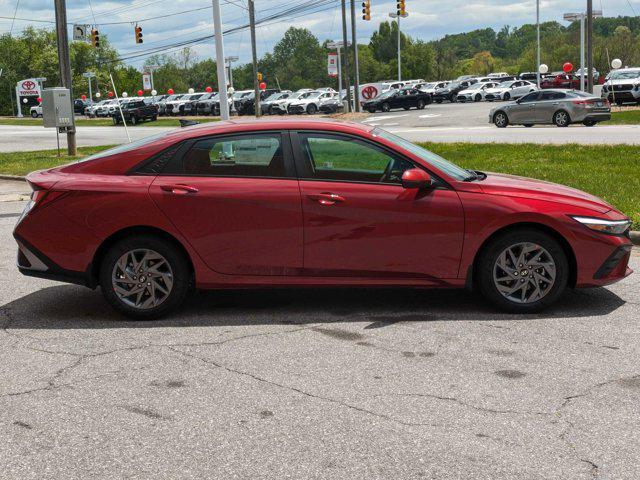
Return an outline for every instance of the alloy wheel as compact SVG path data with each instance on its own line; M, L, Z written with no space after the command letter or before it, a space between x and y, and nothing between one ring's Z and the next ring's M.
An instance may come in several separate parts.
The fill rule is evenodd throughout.
M556 113L555 118L555 124L560 127L562 127L567 126L569 122L569 118L567 113L563 111L560 111Z
M493 279L495 287L503 297L515 303L528 304L538 301L543 298L551 291L556 279L556 265L553 258L546 249L536 243L528 242L522 242L509 246L496 259L493 270Z
M164 302L169 296L173 288L173 272L169 263L163 256L153 250L145 249L135 249L127 252L121 256L115 264L112 273L112 288L121 302L133 308L144 310L156 307Z
M500 112L495 115L494 120L495 125L500 128L506 127L507 123L507 119L506 114Z

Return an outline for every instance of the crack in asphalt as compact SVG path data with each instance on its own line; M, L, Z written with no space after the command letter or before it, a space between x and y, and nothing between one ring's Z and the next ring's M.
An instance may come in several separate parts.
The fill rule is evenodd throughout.
M408 422L383 414L332 398L320 395L314 394L296 387L286 385L275 382L246 371L239 370L208 359L179 350L170 346L165 346L169 349L179 354L195 359L224 370L230 373L250 378L256 381L275 387L296 393L306 397L331 403L362 413L373 416L405 426L437 426L431 423L426 423Z

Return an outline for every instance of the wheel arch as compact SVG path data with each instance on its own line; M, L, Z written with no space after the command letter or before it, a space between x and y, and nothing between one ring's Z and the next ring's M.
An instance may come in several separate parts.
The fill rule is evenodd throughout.
M506 116L510 123L510 121L509 117L507 113L504 109L497 109L493 114L492 118L492 122L495 122L495 118L498 113L502 113Z
M187 261L192 275L196 275L193 261L188 251L180 241L176 237L164 230L150 226L140 225L138 226L130 226L119 230L113 233L102 242L95 252L90 268L90 280L95 287L99 284L99 272L100 266L104 257L111 247L121 240L130 236L149 234L159 237L167 241L177 248L184 256Z
M485 239L476 253L472 263L467 273L466 286L471 289L476 289L477 278L476 273L478 270L478 264L484 252L493 241L502 235L521 229L532 229L537 230L550 236L560 244L567 258L569 265L569 276L567 286L574 288L577 281L577 261L572 247L562 234L555 229L542 223L532 222L518 222L501 227L495 231Z

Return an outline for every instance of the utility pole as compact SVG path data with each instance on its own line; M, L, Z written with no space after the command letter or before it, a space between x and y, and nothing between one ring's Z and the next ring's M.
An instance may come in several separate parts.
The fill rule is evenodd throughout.
M589 93L593 93L593 0L587 0L587 69L587 90Z
M351 10L352 37L354 56L354 67L355 71L354 78L354 91L355 111L360 113L360 104L359 99L360 95L359 82L359 64L358 53L357 38L356 27L355 4L355 0L351 0L350 6Z
M224 55L224 50L221 19L220 4L220 0L212 0L214 29L215 39L216 56L217 78L218 82L220 109L220 115L222 120L229 120L229 108L226 81Z
M253 67L254 93L254 102L255 116L259 118L261 114L260 105L260 92L258 78L258 71L257 58L256 43L255 20L255 11L254 0L248 0L251 37L251 43Z
M349 59L347 47L348 41L347 32L346 9L346 0L341 1L342 12L343 40L343 44L345 47L345 53L344 57L345 59L344 72L343 70L344 75L348 107L348 112L352 112L351 91L350 87L349 66Z
M58 57L61 82L63 87L69 89L70 93L70 102L73 98L71 70L68 41L67 25L66 6L65 0L55 0L55 9ZM72 113L72 125L66 130L67 138L68 155L73 156L77 155L77 150L75 132L75 119Z

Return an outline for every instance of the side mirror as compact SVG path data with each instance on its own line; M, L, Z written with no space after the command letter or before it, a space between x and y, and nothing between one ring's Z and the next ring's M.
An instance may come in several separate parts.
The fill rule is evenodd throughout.
M408 189L425 189L431 187L431 178L429 174L424 170L415 168L416 169L410 169L405 171L402 176L402 184L403 188Z

